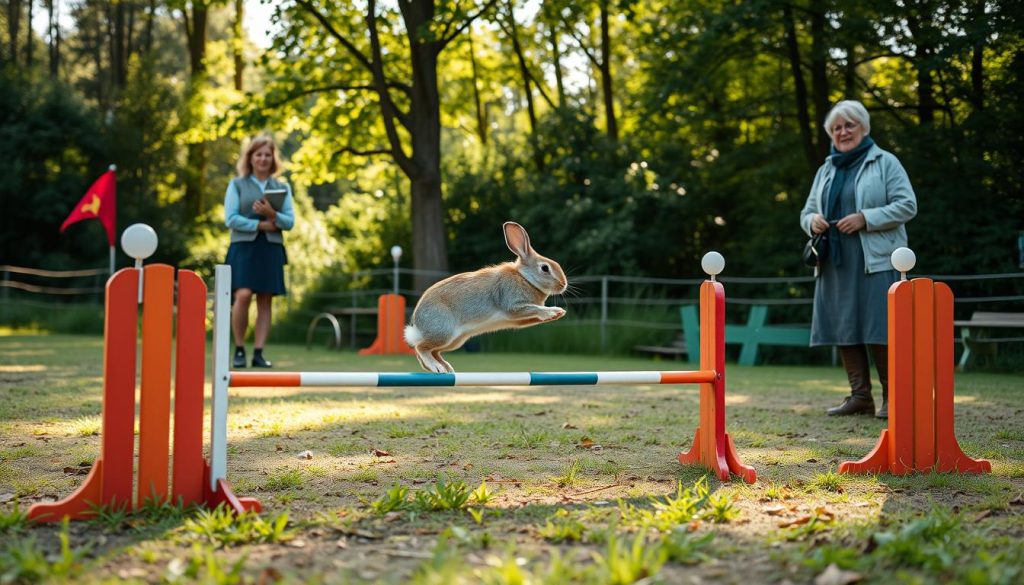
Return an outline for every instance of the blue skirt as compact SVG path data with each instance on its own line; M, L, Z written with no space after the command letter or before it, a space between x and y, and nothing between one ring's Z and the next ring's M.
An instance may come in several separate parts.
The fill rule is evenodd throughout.
M226 261L232 268L232 291L242 288L250 289L255 293L277 295L286 295L284 276L284 265L288 263L284 245L269 242L264 233L260 232L254 241L230 243Z

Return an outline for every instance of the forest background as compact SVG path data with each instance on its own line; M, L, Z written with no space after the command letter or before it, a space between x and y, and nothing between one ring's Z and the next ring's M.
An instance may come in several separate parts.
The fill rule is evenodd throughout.
M108 253L100 222L81 222L58 234L60 224L89 184L111 164L118 166L118 228L140 221L154 226L161 239L155 259L210 275L228 247L221 202L243 139L268 130L280 140L296 202L298 227L289 235L290 285L296 294L339 287L339 275L392 264L387 249L397 243L407 251L402 263L423 271L414 286L422 291L434 272L463 271L509 258L498 226L511 218L527 226L538 249L574 273L696 278L701 254L713 248L727 256L729 274L744 276L808 275L798 256L806 238L796 223L814 173L830 149L821 123L831 105L844 97L864 101L872 115L872 137L906 166L919 199L919 216L907 226L920 273L952 275L1018 271L1018 238L1024 228L1024 4L1007 1L670 0L398 0L246 2L242 0L3 0L0 4L0 197L0 263L62 270L105 266ZM242 25L248 9L268 16L249 30Z

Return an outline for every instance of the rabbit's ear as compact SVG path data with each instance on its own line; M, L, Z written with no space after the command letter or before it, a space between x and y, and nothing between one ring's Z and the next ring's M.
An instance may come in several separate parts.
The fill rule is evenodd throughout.
M506 243L509 249L520 258L525 259L532 255L533 251L530 245L529 237L525 229L517 223L513 222L505 222L503 227Z

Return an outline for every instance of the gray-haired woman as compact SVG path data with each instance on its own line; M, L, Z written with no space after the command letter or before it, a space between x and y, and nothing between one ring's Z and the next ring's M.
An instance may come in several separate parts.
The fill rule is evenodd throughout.
M875 414L868 355L870 349L882 386L882 402L876 416L887 419L888 377L887 327L887 291L899 276L890 264L890 255L896 248L907 245L906 223L917 214L916 197L905 169L894 155L878 147L870 136L870 116L859 101L847 100L836 104L826 117L824 128L832 140L831 154L817 172L800 218L800 226L809 235L827 231L828 247L820 266L815 289L810 346L838 346L852 392L839 406L826 410L828 415Z

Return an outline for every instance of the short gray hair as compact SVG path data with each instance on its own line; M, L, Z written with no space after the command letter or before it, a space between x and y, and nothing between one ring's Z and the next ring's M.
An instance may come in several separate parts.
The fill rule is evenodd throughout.
M829 112L824 122L824 128L829 137L832 138L832 128L837 118L842 118L859 124L863 127L865 136L870 135L870 117L868 112L864 105L860 102L855 100L844 100L837 103Z

